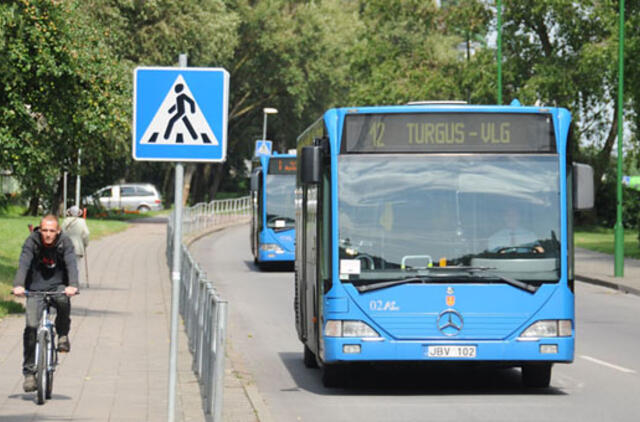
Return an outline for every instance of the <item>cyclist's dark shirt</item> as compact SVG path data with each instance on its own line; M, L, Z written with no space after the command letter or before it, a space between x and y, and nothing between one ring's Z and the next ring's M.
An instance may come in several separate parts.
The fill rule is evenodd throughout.
M56 237L53 246L45 247L42 243L40 231L37 227L28 237L23 245L19 261L19 267L13 282L13 286L21 286L31 291L54 291L60 286L70 286L78 288L78 273L75 252L71 239L66 234L62 233Z

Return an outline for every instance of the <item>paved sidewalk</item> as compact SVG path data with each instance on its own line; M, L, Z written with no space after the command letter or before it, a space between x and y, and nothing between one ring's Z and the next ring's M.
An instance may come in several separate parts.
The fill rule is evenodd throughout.
M34 403L34 393L23 393L21 372L23 316L9 317L0 322L0 422L16 422L50 420L89 421L167 421L167 409L171 284L165 256L166 224L135 223L126 231L91 243L88 254L89 264L90 288L81 288L81 295L72 299L71 354L60 354L60 363L56 372L52 399L40 407ZM192 358L187 348L187 341L183 330L179 330L177 421L205 421L199 385L191 369ZM231 406L224 413L224 420L233 422L256 421L255 414L228 359L224 401Z
M576 279L582 281L600 285L636 295L640 295L640 260L629 258L625 258L624 265L624 277L614 277L614 259L613 255L590 251L585 249L576 248L575 255L575 274Z

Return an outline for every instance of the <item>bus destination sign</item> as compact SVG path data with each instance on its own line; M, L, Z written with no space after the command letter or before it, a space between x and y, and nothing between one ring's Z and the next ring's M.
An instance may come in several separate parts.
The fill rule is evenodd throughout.
M346 116L341 151L345 153L501 153L511 152L554 153L556 149L552 118L549 114L499 113L467 113L433 112L424 113L350 114Z
M268 174L295 174L297 169L296 158L291 157L283 158L271 157L269 161Z

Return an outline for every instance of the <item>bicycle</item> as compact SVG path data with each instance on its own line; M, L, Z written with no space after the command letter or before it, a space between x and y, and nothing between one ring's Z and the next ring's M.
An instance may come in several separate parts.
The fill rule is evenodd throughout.
M40 405L50 398L52 394L54 373L58 362L58 353L55 342L55 325L50 313L50 307L53 306L52 297L59 295L64 295L64 292L25 292L25 296L34 296L39 295L44 296L44 305L37 332L37 338L35 350L36 378L37 391L36 392L36 403Z

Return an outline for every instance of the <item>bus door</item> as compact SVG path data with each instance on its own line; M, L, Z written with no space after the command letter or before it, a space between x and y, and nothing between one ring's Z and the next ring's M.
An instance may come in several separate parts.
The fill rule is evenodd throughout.
M304 251L303 229L304 225L303 218L303 196L304 188L298 186L295 190L295 253L294 270L295 280L294 305L296 329L300 340L304 342L306 339L306 325L304 322L303 303L306 302L301 299L305 297L304 288L304 276L302 271L305 266L303 262L305 256Z
M260 169L256 169L251 176L251 194L252 208L251 231L251 244L252 252L257 261L259 254L259 246L258 244L259 234L262 228L261 220L262 214L261 200L262 192L262 173Z
M302 270L304 277L302 288L302 298L303 332L303 336L307 339L307 343L311 345L316 343L315 323L317 314L315 305L316 301L316 275L317 253L316 241L317 237L317 195L318 189L317 185L307 185L305 188L303 204L303 220L304 224L303 231L303 263L304 267ZM313 350L315 347L309 347Z
M322 354L319 331L323 324L322 318L323 312L322 307L324 294L329 285L330 270L329 251L329 220L330 196L329 169L327 165L324 172L321 183L317 185L307 185L301 189L301 204L299 212L302 218L297 219L302 223L296 228L299 241L296 249L303 267L296 269L299 278L296 282L296 293L300 301L298 334L312 351Z

